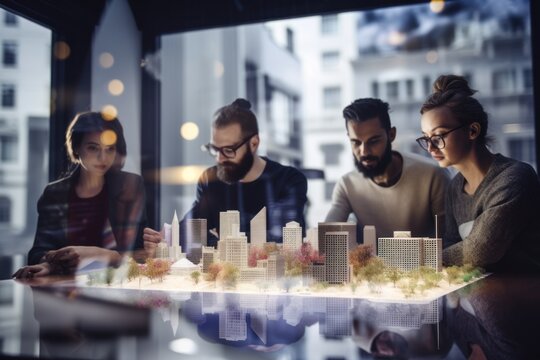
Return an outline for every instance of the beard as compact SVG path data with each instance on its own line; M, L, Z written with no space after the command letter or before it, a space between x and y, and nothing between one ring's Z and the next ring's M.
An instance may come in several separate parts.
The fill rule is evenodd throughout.
M217 165L217 175L218 179L230 185L237 182L243 178L248 173L252 166L254 161L254 157L252 152L248 149L246 153L242 158L239 163L235 163L230 161L226 161L222 163Z
M392 150L391 143L392 142L388 141L384 154L380 158L372 155L368 156L361 157L359 161L353 154L354 162L355 166L359 172L363 174L367 178L372 178L376 176L382 175L392 160ZM363 166L362 161L368 160L376 161L375 165L367 166Z

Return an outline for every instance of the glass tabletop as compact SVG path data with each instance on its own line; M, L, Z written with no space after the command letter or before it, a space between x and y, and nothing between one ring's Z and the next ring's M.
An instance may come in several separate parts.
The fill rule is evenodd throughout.
M371 359L376 358L467 359L527 359L540 358L540 353L535 343L536 325L540 319L540 278L493 275L434 300L402 303L359 299L315 296L228 293L224 292L152 291L128 289L80 287L70 278L45 278L28 283L11 280L0 281L0 348L3 355L26 357L100 359L175 359L179 358L216 359Z

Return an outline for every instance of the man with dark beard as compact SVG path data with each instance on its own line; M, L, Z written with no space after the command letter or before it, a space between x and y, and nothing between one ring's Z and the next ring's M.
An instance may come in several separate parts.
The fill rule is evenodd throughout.
M250 221L262 208L266 206L267 222L267 241L282 242L282 229L288 221L296 221L304 228L304 207L307 200L307 181L304 175L293 167L285 166L257 154L260 141L257 120L250 108L251 104L246 99L237 99L232 103L221 108L216 112L212 128L211 142L202 148L216 159L217 164L205 171L198 180L196 199L191 208L181 222L181 228L185 228L186 219L206 218L209 231L207 242L208 246L215 246L219 237L220 212L237 209L240 213L240 231L249 234ZM147 228L144 236L146 249L151 251L161 239L160 233ZM186 237L181 235L181 243Z
M333 194L332 205L325 222L346 221L351 213L355 215L360 230L366 225L375 225L377 237L392 237L395 230L411 231L413 236L435 236L435 214L439 217L439 236L442 236L442 224L444 224L444 204L445 190L449 180L448 174L442 169L431 163L426 159L417 155L400 153L392 150L392 143L396 136L396 128L391 126L388 104L378 99L366 98L356 100L342 111L353 154L356 170L344 175L335 186ZM358 231L360 240L363 231Z

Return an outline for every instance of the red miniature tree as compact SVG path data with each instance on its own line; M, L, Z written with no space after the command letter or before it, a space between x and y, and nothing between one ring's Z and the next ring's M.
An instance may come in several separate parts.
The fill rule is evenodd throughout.
M222 269L222 265L219 263L213 263L209 265L208 270L206 274L205 279L208 281L216 281L219 273Z
M159 281L163 281L164 276L169 273L171 266L170 260L148 258L146 261L146 267L145 274L150 280L159 279Z
M248 264L249 267L256 267L257 265L257 260L261 260L269 258L268 257L268 252L267 254L265 247L261 248L256 246L252 246L249 251Z
M354 276L358 276L362 268L366 266L371 258L373 258L372 248L371 246L360 244L355 249L350 252L349 257L349 262L353 267Z

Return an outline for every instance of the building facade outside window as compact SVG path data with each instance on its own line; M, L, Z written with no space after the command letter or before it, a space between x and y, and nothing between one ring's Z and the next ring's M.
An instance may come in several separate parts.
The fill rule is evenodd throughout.
M10 223L11 217L11 201L8 197L2 196L0 196L0 225L6 225Z
M17 65L17 53L18 47L16 42L14 41L5 41L3 42L2 51L2 61L4 66L7 67L13 67Z
M18 24L18 20L17 16L13 14L6 11L4 14L4 24L7 26L17 26Z
M331 87L325 87L323 90L323 104L324 108L329 109L333 109L340 108L341 106L341 88L338 86L333 86Z
M321 17L321 33L324 35L333 35L338 33L338 17L337 13L332 15L325 15Z
M17 161L17 152L18 140L15 135L0 135L0 160L3 162L10 162Z
M4 108L11 108L15 107L15 100L16 94L15 85L11 84L2 84L2 87L1 92L2 90L1 99L1 106Z

